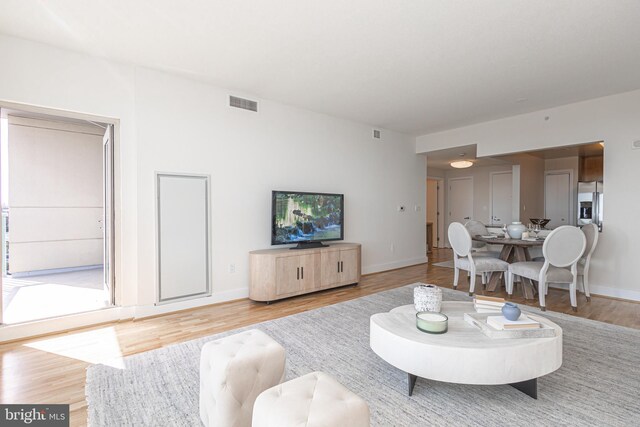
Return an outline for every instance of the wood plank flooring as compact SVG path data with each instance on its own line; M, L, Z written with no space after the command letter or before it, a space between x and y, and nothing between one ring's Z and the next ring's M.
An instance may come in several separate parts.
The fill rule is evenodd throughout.
M330 290L290 299L267 305L244 299L141 320L117 322L49 336L0 345L0 403L65 403L71 405L71 426L86 425L86 405L84 390L86 368L95 363L115 363L117 367L117 357L130 355L245 326L321 307L421 281L451 288L453 269L435 266L431 264L451 259L450 250L434 250L430 257L430 263L364 276L359 285ZM640 303L595 296L589 304L581 294L578 298L578 313L571 312L568 292L551 289L547 301L547 309L587 318L640 329ZM537 301L527 301L514 293L513 301L521 304L536 305ZM460 290L467 291L469 286L461 279ZM506 296L503 290L492 294Z

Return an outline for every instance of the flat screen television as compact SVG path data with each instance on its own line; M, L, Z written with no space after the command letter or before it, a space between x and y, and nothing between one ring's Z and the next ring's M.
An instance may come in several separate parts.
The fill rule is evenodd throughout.
M328 241L343 240L344 236L344 194L317 193L286 191L272 191L272 232L271 241L272 245L293 244L297 243L299 245L291 249L301 249L324 246L322 242Z

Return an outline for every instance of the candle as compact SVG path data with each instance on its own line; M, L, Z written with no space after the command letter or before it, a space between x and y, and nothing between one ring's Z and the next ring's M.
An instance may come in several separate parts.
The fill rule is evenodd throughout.
M435 334L441 334L447 332L448 326L448 317L442 313L428 312L418 312L416 315L416 325L418 329L424 332Z

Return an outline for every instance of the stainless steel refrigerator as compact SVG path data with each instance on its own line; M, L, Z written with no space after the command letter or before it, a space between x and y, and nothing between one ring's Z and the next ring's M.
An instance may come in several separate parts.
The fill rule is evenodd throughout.
M595 181L593 182L578 182L578 215L577 222L578 226L594 223L598 226L599 231L602 231L603 215L603 209L604 205L603 201L604 189L603 181Z

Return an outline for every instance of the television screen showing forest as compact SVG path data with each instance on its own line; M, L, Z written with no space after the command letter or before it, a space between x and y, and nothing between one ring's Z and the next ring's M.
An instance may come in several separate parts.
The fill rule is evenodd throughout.
M343 238L342 234L343 212L343 195L337 194L314 194L274 191L273 196L273 209L272 244L281 244L310 241L339 240Z

